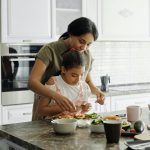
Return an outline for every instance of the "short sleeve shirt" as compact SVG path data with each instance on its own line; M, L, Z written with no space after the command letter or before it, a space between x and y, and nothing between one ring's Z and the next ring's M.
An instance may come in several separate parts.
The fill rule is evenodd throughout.
M51 76L55 76L59 75L60 71L60 69L62 61L63 54L68 51L67 47L66 47L63 39L62 38L57 41L49 43L43 46L38 53L36 57L44 62L47 67L45 72L42 78L42 83L45 84L45 83ZM83 52L83 57L85 64L85 71L83 76L83 80L85 80L88 73L91 69L92 59L92 57L89 50L85 50L87 51Z

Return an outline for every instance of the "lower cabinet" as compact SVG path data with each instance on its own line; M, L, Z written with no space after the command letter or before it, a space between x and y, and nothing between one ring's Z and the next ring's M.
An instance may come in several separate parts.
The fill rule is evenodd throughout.
M2 108L0 104L0 125L2 125L2 114L1 116L2 112Z
M33 104L24 104L22 105L3 106L2 109L2 124L11 124L15 123L26 122L31 121L32 117L32 110Z
M150 102L150 93L143 93L141 94L126 95L118 96L112 96L111 99L111 111L126 110L126 107L130 105L137 105L143 107L148 107L148 105Z

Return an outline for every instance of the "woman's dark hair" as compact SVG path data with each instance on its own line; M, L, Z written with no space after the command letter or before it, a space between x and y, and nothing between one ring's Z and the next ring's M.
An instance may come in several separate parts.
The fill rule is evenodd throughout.
M71 51L66 51L68 52L64 53L63 57L62 66L64 66L64 68L68 70L69 69L74 68L80 66L84 66L84 61L82 55L79 51L75 50L69 50Z
M94 39L94 41L96 41L98 37L98 31L96 27L95 23L88 18L84 17L81 17L71 22L68 26L67 32L66 32L60 36L61 37L59 38L64 37L68 38L70 33L70 35L79 36L87 33L91 33L93 35Z

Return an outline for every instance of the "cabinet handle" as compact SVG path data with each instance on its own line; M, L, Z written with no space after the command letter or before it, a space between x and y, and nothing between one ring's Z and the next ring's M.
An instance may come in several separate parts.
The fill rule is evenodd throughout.
M23 113L23 115L31 115L33 113L29 112L25 112L27 113Z
M23 40L23 42L32 42L32 40Z

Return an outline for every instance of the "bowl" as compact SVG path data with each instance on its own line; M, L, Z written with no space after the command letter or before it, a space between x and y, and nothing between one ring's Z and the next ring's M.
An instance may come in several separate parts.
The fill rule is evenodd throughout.
M77 125L77 120L75 119L67 119L63 118L61 119L56 119L52 121L53 128L56 133L63 134L67 134L74 133L76 129Z
M90 127L91 132L98 133L104 133L105 132L104 128L104 124L99 124L97 125L91 124Z
M124 129L126 131L130 128L131 124L131 123L127 121L123 121L122 124L122 129Z

